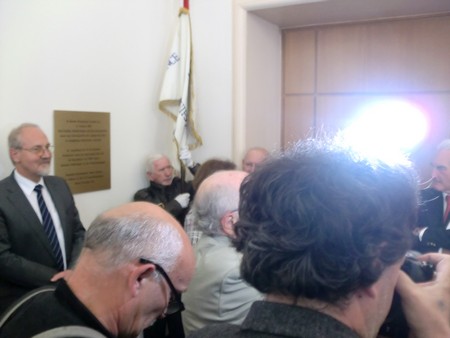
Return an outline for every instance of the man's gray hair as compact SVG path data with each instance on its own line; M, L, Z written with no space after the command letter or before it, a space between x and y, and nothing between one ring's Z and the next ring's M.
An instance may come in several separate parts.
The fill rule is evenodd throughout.
M206 189L201 193L196 195L193 205L193 215L195 224L205 235L214 236L224 236L225 234L222 230L221 219L226 212L234 211L238 209L239 203L239 190L234 186L225 184L214 184L206 190Z
M166 158L168 157L162 154L154 154L147 157L146 166L146 172L151 173L153 172L154 168L154 167L153 163L158 160L162 158Z
M450 150L450 139L446 139L444 140L438 145L437 150Z
M8 137L8 145L10 149L20 149L22 146L21 134L23 129L28 128L40 128L37 124L29 123L24 123L11 130Z
M179 233L175 227L165 221L150 217L147 213L138 212L118 217L110 217L102 215L98 216L93 222L86 233L84 247L91 250L101 258L108 267L114 268L126 263L143 258L150 260L160 265L168 272L172 270L179 256L182 249L182 239Z

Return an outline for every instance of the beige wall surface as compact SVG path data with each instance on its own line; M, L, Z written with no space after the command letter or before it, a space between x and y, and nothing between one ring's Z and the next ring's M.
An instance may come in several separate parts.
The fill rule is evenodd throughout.
M256 146L266 147L269 151L276 150L280 147L281 115L280 111L281 107L281 32L279 28L253 15L248 15L248 35L253 37L247 41L247 75L245 121L245 148Z
M396 98L412 102L424 111L431 127L427 137L420 147L413 151L412 157L424 179L429 176L429 163L435 146L443 139L450 136L450 15L336 25L287 30L283 31L283 81L284 87L283 142L287 143L296 138L304 138L310 129L333 131L344 128L350 124L362 106L368 103L383 99Z
M281 32L278 26L272 24L252 14L250 9L256 6L268 6L270 1L262 0L233 0L233 46L232 51L233 71L233 146L234 160L239 164L247 148L254 146L262 146L271 151L279 149L281 143L282 75Z

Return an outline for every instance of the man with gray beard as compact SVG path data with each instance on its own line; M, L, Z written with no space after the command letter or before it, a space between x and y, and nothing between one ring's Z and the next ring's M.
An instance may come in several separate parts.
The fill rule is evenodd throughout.
M4 311L10 304L27 292L63 277L74 264L80 252L83 243L85 230L79 218L72 194L66 182L61 178L49 175L52 156L51 146L46 135L36 124L24 123L11 131L8 138L9 154L15 168L10 176L0 181L0 312Z

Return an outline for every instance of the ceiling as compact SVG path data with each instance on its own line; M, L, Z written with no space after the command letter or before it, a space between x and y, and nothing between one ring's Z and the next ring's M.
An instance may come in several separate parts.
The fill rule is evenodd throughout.
M276 7L250 10L250 12L282 28L289 28L316 25L370 20L392 18L450 13L450 0L314 0L302 1L298 0L296 4L281 5L281 7Z

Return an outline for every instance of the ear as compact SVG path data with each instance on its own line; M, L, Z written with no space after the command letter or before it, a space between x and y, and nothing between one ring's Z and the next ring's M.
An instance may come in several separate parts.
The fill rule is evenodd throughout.
M151 172L147 171L146 174L148 181L152 181L153 176Z
M10 148L9 149L9 154L11 159L13 163L15 163L19 162L19 157L20 151L18 149Z
M357 297L358 298L368 297L369 298L374 298L377 296L378 292L377 288L376 287L376 283L373 284L367 287L359 289L355 292L355 294Z
M147 282L153 274L155 270L155 265L148 263L150 264L140 264L133 267L133 269L129 275L128 282L128 286L131 293L133 297L138 295L139 292L142 287L143 283Z
M227 236L232 238L235 237L234 227L234 223L233 214L229 212L227 212L221 219L220 221L222 228L223 231Z

